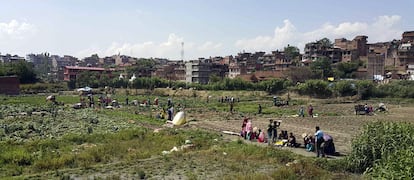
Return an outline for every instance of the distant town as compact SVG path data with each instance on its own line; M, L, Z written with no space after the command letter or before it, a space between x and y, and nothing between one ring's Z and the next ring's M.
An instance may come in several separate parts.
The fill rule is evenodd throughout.
M402 38L398 40L391 40L387 42L367 43L368 37L363 35L357 36L351 40L340 38L333 41L326 38L306 44L302 55L297 47L288 45L282 50L276 50L269 53L263 52L241 52L236 55L231 55L223 57L211 57L188 60L173 60L158 58L144 59L119 54L107 57L100 57L96 54L81 59L68 55L60 56L47 53L37 54L29 54L24 57L2 53L0 53L0 63L12 63L20 61L25 61L31 63L36 71L41 73L40 78L52 79L56 81L67 81L76 80L78 74L87 71L106 73L112 76L116 75L121 78L156 77L189 83L207 84L212 74L221 78L240 78L250 81L260 81L275 78L283 78L295 68L309 66L319 59L325 59L329 61L330 66L335 67L341 63L357 63L358 66L352 76L353 79L369 79L381 81L385 79L414 79L414 31L407 31L402 34ZM137 66L140 61L147 61L151 63L132 74L126 74L125 68ZM321 78L329 78L322 74Z

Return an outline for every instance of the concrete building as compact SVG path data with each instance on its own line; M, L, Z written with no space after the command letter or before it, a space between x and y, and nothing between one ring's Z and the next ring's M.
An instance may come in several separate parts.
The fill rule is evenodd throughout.
M19 55L13 55L8 54L4 55L0 55L0 62L5 63L12 63L20 61L25 61L25 58L23 57L17 56Z
M247 70L244 64L239 64L232 62L234 63L230 63L229 67L229 71L228 76L230 79L233 79L240 75L244 75L247 74Z
M308 43L305 45L304 54L302 58L302 62L309 62L314 61L321 58L327 58L333 63L341 62L342 60L342 50L339 48L332 47L328 47L318 42L310 42L312 43Z
M398 56L400 64L399 63L401 70L407 71L409 65L414 65L414 31L407 31L402 34L402 38L401 43L398 49Z
M201 58L197 60L191 60L185 63L186 67L186 82L189 83L194 83L207 84L209 81L209 77L211 74L211 64L212 64L210 59L205 59Z

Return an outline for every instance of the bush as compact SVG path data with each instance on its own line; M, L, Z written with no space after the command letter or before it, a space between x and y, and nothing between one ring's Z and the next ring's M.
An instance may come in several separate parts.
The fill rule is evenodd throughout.
M332 95L332 91L329 87L329 83L325 81L321 80L309 80L304 83L300 84L296 87L296 92L297 90L299 94L312 96L316 97L325 98L329 97Z
M398 168L401 167L412 167L414 160L412 150L414 146L414 127L412 124L404 123L380 122L375 122L366 125L360 135L352 141L352 150L349 156L346 158L348 170L359 173L368 172L373 172L370 174L374 175L377 173L382 176L384 172L379 171L387 169L386 173L395 173L390 175L391 176L408 175L413 171L409 168ZM390 172L387 170L394 170ZM370 169L374 167L372 171Z
M334 90L339 94L337 95L344 96L353 96L357 94L357 89L355 84L354 83L356 82L348 81L340 81L336 83L335 82Z
M68 89L68 87L66 83L36 83L34 84L24 84L20 85L20 87L21 93L26 94L49 93L56 93L60 91L67 91Z
M368 174L376 179L413 179L414 177L414 146L412 146L406 149L401 149L397 150L391 154L391 155L386 158L381 159L381 161L374 166L373 169L368 172Z

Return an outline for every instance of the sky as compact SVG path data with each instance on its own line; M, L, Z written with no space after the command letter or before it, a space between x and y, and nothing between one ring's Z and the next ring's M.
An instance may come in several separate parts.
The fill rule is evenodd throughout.
M167 58L173 60L182 60L181 52L184 48L184 61L204 57L235 55L241 52L249 52L262 51L269 53L275 50L280 50L289 45L298 47L302 51L306 43L315 41L326 37L333 41L337 38L345 38L351 40L358 35L367 35L369 43L389 41L400 38L404 31L414 31L414 0L391 1L387 0L350 0L338 1L316 0L169 0L0 0L0 53L24 56L30 53L40 53L47 52L54 55L71 55L81 59L95 53L102 57L120 54L146 58Z

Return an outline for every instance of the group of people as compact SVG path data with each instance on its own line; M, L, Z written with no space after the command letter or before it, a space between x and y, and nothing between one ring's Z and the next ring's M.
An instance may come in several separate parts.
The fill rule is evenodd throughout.
M268 143L268 145L275 145L293 147L298 147L302 145L297 142L296 138L292 132L288 133L289 132L285 130L281 130L279 134L277 133L280 126L280 121L275 121L270 118L267 130L267 136L265 136L264 132L256 127L253 127L252 120L247 117L243 119L242 128L240 136L247 140L260 142L261 143ZM316 126L314 136L306 134L302 135L304 146L308 152L316 152L316 157L325 157L325 154L329 154L334 155L335 151L335 146L334 146L332 137L322 131L319 126Z
M250 118L245 117L243 120L241 134L240 132L240 136L247 140L249 140L253 141L257 140L257 142L264 142L265 140L265 136L261 129L259 129L256 127L253 128L252 122Z
M309 116L310 117L314 117L314 109L311 103L308 107L307 111ZM298 112L299 117L305 117L305 110L304 106L301 106L299 109L299 114Z
M267 137L265 133L262 129L258 129L257 127L253 127L252 122L252 120L247 117L243 119L242 128L241 133L240 131L240 136L247 140L260 142L261 143L267 142L270 145L274 145L277 141L281 141L285 143L283 144L290 147L296 147L299 145L296 141L296 137L294 136L292 132L288 134L288 132L284 130L280 131L278 135L277 130L280 125L280 121L269 120L269 124L267 128Z
M312 152L315 151L317 157L325 157L325 154L334 155L335 155L336 152L332 136L329 135L325 133L321 130L319 126L315 126L315 132L314 136L306 134L306 133L302 135L305 147L308 152Z

